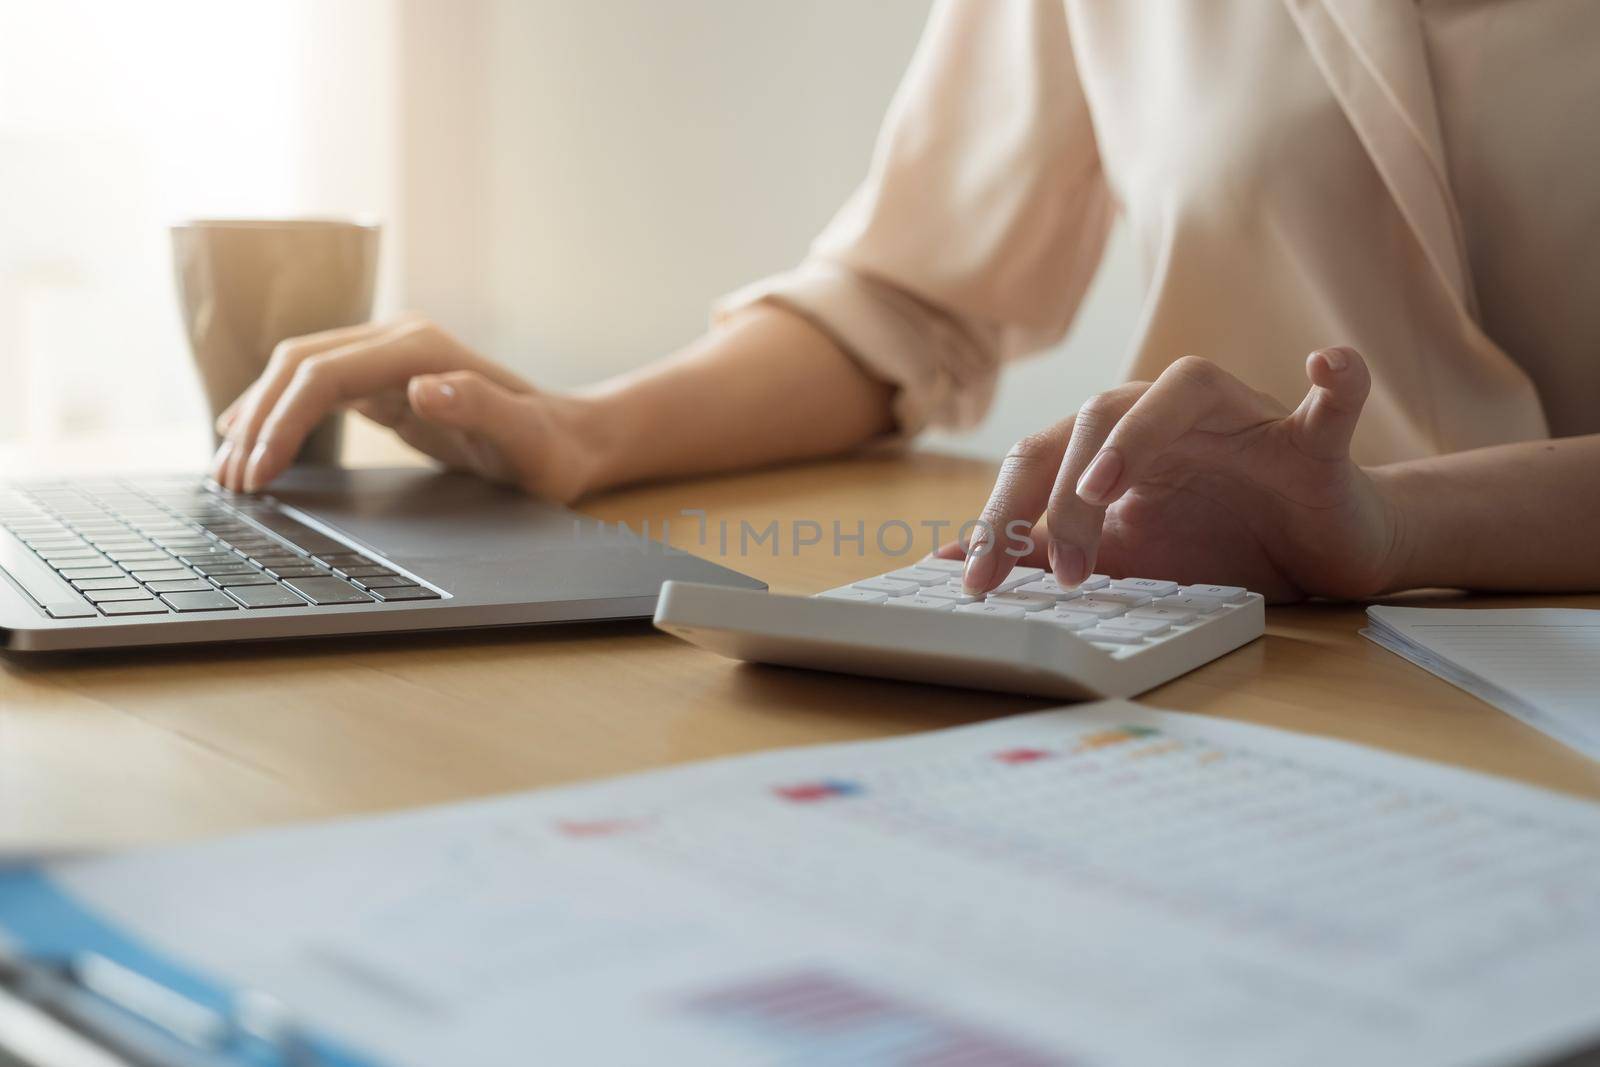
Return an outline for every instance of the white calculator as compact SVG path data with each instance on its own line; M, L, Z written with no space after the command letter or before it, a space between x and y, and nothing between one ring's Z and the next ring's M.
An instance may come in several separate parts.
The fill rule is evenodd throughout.
M962 560L929 560L807 598L678 581L663 584L654 620L657 627L704 648L740 660L1069 699L1124 697L1141 693L1250 642L1264 632L1264 597L1237 586L1188 585L1157 579L1095 575L1071 589L1037 568L1018 567L988 595L972 596L962 591Z

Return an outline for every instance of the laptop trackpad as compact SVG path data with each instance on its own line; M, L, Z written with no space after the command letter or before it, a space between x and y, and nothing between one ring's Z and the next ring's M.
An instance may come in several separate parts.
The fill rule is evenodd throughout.
M394 559L461 561L526 560L531 553L579 549L584 531L592 531L596 522L508 487L497 486L471 475L425 469L355 469L295 467L269 490L276 500L346 534L377 553Z

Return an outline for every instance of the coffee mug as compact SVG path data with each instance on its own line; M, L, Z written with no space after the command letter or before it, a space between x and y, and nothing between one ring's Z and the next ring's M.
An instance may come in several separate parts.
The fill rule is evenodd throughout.
M284 339L365 322L371 318L377 270L379 227L369 223L327 219L221 219L187 221L171 227L178 293L183 320L213 422L261 374L274 348ZM303 463L336 464L341 456L342 416L334 414L308 437L297 459Z

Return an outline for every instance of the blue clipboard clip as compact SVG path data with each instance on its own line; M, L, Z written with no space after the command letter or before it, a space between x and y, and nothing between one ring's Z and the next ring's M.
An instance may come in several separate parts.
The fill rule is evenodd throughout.
M12 1025L0 1027L0 1061L9 1055L28 1065L64 1063L150 1067L336 1067L296 1025L288 1011L275 998L253 991L236 992L228 1012L202 1004L139 972L98 953L83 950L57 959L19 952L0 931L0 1017L10 1016Z

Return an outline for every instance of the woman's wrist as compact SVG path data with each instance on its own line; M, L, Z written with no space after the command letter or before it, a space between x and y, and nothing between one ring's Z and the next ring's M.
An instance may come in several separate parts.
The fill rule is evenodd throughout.
M563 494L568 501L604 491L630 480L621 434L626 426L625 416L618 412L615 397L591 390L547 395L543 397L550 430L551 455L547 458L565 468L561 480L568 491Z
M1411 472L1399 464L1365 469L1383 509L1388 533L1388 544L1384 559L1380 563L1374 596L1418 587L1421 583L1417 559L1419 554L1418 541L1427 525L1419 512L1426 508L1426 493L1420 491Z

